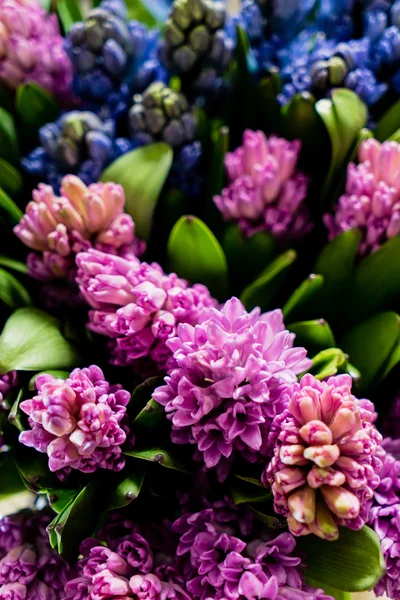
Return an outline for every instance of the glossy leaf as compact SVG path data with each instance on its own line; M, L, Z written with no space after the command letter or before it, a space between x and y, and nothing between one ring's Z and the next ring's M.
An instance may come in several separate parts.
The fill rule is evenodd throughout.
M17 164L19 159L19 155L17 141L17 136L13 116L4 109L0 107L0 157L13 164Z
M360 592L372 589L383 573L384 565L378 537L369 527L365 526L360 530L356 531L340 526L339 539L335 541L327 541L311 535L297 538L298 547L306 554L307 568L305 572L307 580L319 582L321 586L327 585L343 591L352 592Z
M137 431L138 429L147 431L151 431L164 421L165 417L165 412L163 407L158 403L155 400L151 399L137 416L134 421L134 430Z
M7 161L1 158L0 159L0 187L4 189L7 193L12 194L16 194L20 192L22 188L23 182L22 176L16 168Z
M160 464L160 465L170 469L176 470L184 473L188 473L185 467L167 450L155 447L146 449L126 451L124 454L128 456L142 460Z
M234 483L231 487L231 494L233 502L237 505L245 503L262 502L266 501L268 499L272 498L272 491L262 486L256 485L243 480L239 480Z
M259 305L263 312L269 308L271 303L283 279L296 258L296 252L292 250L288 250L270 263L257 279L246 287L241 294L241 300L248 311Z
M144 480L147 468L139 463L134 470L127 467L123 470L124 475L121 481L113 486L107 499L106 507L108 511L122 508L128 505L138 497L140 493Z
M387 361L398 342L400 333L400 318L395 312L384 312L373 317L363 322L355 327L344 336L340 343L340 347L349 355L350 362L360 371L362 376L361 385L361 390L365 390L378 381L379 375L384 369Z
M0 186L0 213L2 212L6 213L13 225L19 222L23 215L22 211L19 208L3 189Z
M67 33L74 23L79 21L83 21L84 17L81 8L81 4L80 0L57 0L57 13L63 26L65 32Z
M46 492L47 489L56 487L58 481L55 475L51 474L48 467L48 455L37 452L36 450L19 445L16 450L15 462L22 479L26 487L34 493L39 493Z
M315 356L313 358L313 365L309 371L314 374L317 379L322 380L326 378L337 374L340 369L344 369L346 365L347 357L340 348L330 348L320 352Z
M24 274L26 274L28 271L26 264L14 259L4 255L0 255L0 265L18 272Z
M60 109L58 104L52 95L43 88L35 83L27 83L22 85L17 89L16 100L16 109L22 126L30 133L35 133L45 124L56 120L60 113Z
M295 319L306 310L311 299L315 296L316 292L320 289L324 282L324 279L322 275L317 275L311 274L292 294L283 307L282 311L286 321L289 319Z
M212 294L222 299L226 296L228 288L228 268L225 255L219 243L209 228L197 217L189 216L182 216L175 225L170 235L167 248L169 271L177 272L178 276L187 279L192 283L201 283L207 286Z
M247 507L259 521L271 529L282 529L287 527L287 523L283 518L282 520L274 514L267 514L261 511L256 509L251 505L247 505ZM269 512L273 513L272 507Z
M154 143L131 151L120 157L109 166L101 175L101 181L110 181L121 184L124 188L126 200L125 211L131 215L135 223L137 236L147 240L149 238L152 225L153 216L159 196L169 173L171 167L173 156L172 148L164 143Z
M381 118L378 122L375 131L375 135L376 139L382 142L386 140L400 128L400 100L391 106Z
M79 366L79 357L76 351L68 341L61 334L59 321L48 314L38 309L29 307L19 309L12 314L6 323L0 338L0 374L12 370L33 371L74 367Z
M14 275L5 270L0 268L0 301L5 303L9 308L14 309L30 305L31 303L31 299L29 294L25 288Z
M147 379L136 387L133 392L127 408L128 414L132 422L137 417L151 399L153 393L156 388L164 384L164 378L161 376L155 376Z
M296 335L295 346L304 346L310 354L334 347L335 345L335 340L331 329L328 323L323 319L293 323L287 326L287 329Z
M78 495L78 490L74 489L62 488L56 488L47 490L47 495L50 505L56 513L61 513L74 499Z

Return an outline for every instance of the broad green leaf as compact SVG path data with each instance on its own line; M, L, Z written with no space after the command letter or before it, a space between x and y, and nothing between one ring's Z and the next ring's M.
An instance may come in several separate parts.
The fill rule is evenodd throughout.
M259 485L255 485L243 480L235 481L235 482L230 489L233 502L236 504L264 502L267 500L272 498L272 494L271 490Z
M385 364L384 370L381 378L382 380L386 378L391 372L400 362L400 338L398 341Z
M179 471L188 474L187 469L168 451L164 449L155 447L146 449L126 451L124 454L127 456L154 463L157 463L167 468Z
M12 274L5 270L0 268L0 301L4 302L9 308L14 309L30 305L31 303L31 299L29 294L25 288Z
M309 371L314 374L317 379L322 380L337 374L339 370L345 368L347 360L346 356L340 348L329 348L318 353L313 359L313 365Z
M45 370L35 374L29 381L28 386L28 390L36 390L36 380L39 376L44 374L51 375L55 378L60 379L64 379L64 380L68 378L70 373L69 371L60 370L56 370L48 369L50 370Z
M24 274L26 274L28 271L26 264L19 261L11 258L4 255L0 255L0 265L18 272Z
M126 200L125 211L132 216L136 226L136 232L138 236L147 240L149 238L152 225L153 216L159 196L169 173L171 167L173 156L172 148L165 143L159 142L133 150L120 157L109 166L102 174L100 179L104 182L109 181L121 184L124 188Z
M12 194L16 194L20 192L23 184L23 180L21 175L17 169L12 165L4 159L0 158L0 187L4 189L7 193Z
M276 241L272 234L265 232L259 232L249 237L244 235L235 223L226 227L223 237L222 243L222 247L226 256L228 263L230 277L236 289L241 290L246 285L255 279L261 272L272 260L276 255Z
M48 500L51 506L56 513L61 513L71 502L76 497L78 493L78 489L58 488L53 489L48 489L47 494Z
M113 486L107 499L106 506L107 510L113 510L122 508L128 505L138 497L142 487L146 472L146 467L138 463L134 469L125 468L120 482Z
M8 415L8 421L17 428L19 432L25 431L25 427L21 420L21 414L19 408L20 403L23 398L23 389L20 389L16 399L12 406Z
M219 243L209 228L199 219L193 216L182 216L175 225L170 235L167 248L169 270L176 272L179 276L187 279L192 283L204 283L209 289L212 294L222 299L226 296L228 288L228 268L225 255Z
M42 493L47 491L47 489L56 487L59 483L56 476L50 473L48 466L48 458L46 454L40 453L33 449L23 446L19 444L16 449L15 463L26 487L34 493Z
M319 582L321 586L327 585L346 592L358 592L371 590L384 572L384 564L378 537L369 527L365 526L360 530L355 531L341 526L338 541L326 541L312 535L297 538L298 547L306 554L307 569L305 571L307 581Z
M128 11L128 20L136 20L146 25L150 28L156 26L157 22L162 22L166 19L168 12L168 6L167 8L164 2L165 9L163 10L162 2L157 2L157 0L146 0L146 2L139 0L125 0Z
M21 124L24 128L25 136L27 132L31 134L35 133L46 123L56 120L60 112L60 108L52 95L40 86L35 83L27 83L22 85L17 89L16 100L16 108Z
M208 194L211 203L214 195L220 193L222 189L225 175L225 167L224 162L225 156L229 148L229 127L224 126L212 133L211 140L212 146L211 150L210 165L208 180Z
M19 155L17 141L17 136L13 117L7 111L0 107L0 157L13 164L17 164L19 159Z
M287 325L287 329L296 335L296 346L303 346L312 354L335 346L335 340L331 329L328 323L323 319L317 319L319 320L306 321L294 323Z
M293 250L289 250L270 263L257 279L246 287L241 294L241 300L248 311L257 306L263 311L270 308L271 303L290 267L296 259L296 252Z
M375 135L376 139L382 142L386 140L400 128L400 100L391 106L381 118L378 122L375 131Z
M8 216L13 225L19 222L23 215L22 211L20 209L2 188L0 186L0 213L5 212Z
M260 510L255 509L252 505L247 505L247 507L253 514L256 518L258 520L264 524L271 529L282 529L287 527L287 523L286 520L281 519L273 513L272 507L269 512L274 514L268 514L264 513Z
M0 453L0 479L1 483L0 488L0 501L12 495L16 494L25 490L25 486L13 460L11 452Z
M127 408L127 411L131 421L135 419L151 399L154 391L158 387L164 385L164 378L161 376L155 376L147 379L136 387L133 392Z
M134 430L137 431L138 429L147 431L151 431L159 425L164 420L165 416L165 412L163 407L152 398L141 411L135 419L134 422Z
M362 378L361 383L361 389L366 390L378 380L380 373L384 371L386 363L399 340L400 328L400 318L395 312L385 312L376 315L356 326L344 336L339 346L349 355L349 360L361 373Z
M314 297L315 293L320 289L324 282L324 279L322 275L311 274L302 283L292 294L285 304L282 311L286 321L289 319L296 319L306 310L310 300Z
M66 34L75 22L83 21L84 17L81 8L82 4L80 0L57 0L57 13L63 26L65 32Z
M319 582L313 581L308 579L307 581L309 585L317 589L323 589L326 595L331 596L337 600L351 600L351 592L345 592L338 590L326 585L323 585Z
M350 289L350 303L351 318L360 320L368 316L381 309L384 309L395 305L400 306L400 236L396 236L385 243L381 248L364 259L356 270L352 281L352 285Z
M77 352L67 340L61 334L59 321L48 314L38 309L29 307L16 310L7 321L0 337L0 373L5 373L12 370L35 371L50 369L62 369L79 365L79 356Z

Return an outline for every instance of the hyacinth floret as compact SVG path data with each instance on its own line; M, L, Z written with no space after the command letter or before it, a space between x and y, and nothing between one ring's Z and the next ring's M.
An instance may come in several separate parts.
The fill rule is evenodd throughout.
M0 0L0 81L13 90L26 83L36 83L58 98L64 105L71 101L72 66L63 46L64 41L60 34L56 14L48 15L39 2L35 0Z
M246 130L243 136L243 144L233 152L228 152L225 158L225 164L229 185L222 190L221 194L214 197L214 201L226 221L236 221L244 234L250 236L259 231L269 231L277 238L290 239L300 238L311 229L308 210L304 202L307 195L308 183L307 177L296 168L300 150L300 141L290 141L273 136L268 139L262 131Z
M125 195L122 186L112 183L95 183L87 186L75 175L68 175L62 178L60 196L57 196L51 186L42 184L33 192L33 200L29 202L20 223L14 228L14 232L21 241L33 251L28 256L27 262L29 271L32 276L43 281L58 279L74 282L76 273L75 258L77 253L92 247L114 254L135 255L141 254L145 244L135 237L135 225L130 215L124 213Z
M241 455L252 462L259 461L266 452L265 444L272 419L286 407L288 389L296 380L298 374L307 369L310 363L306 356L306 349L293 346L294 336L285 329L281 310L277 310L261 314L259 307L248 313L238 299L232 297L220 310L216 308L206 311L197 325L183 324L178 327L176 337L172 337L167 343L177 365L165 379L166 385L158 388L154 393L154 399L165 407L166 415L172 422L172 440L176 443L190 443L196 446L208 469L217 467L220 479L225 478L235 457Z
M354 529L359 529L367 522L369 510L372 504L373 491L379 484L379 473L382 463L378 455L378 445L382 438L373 424L375 418L370 402L357 400L351 392L352 381L349 375L340 375L321 382L308 373L294 385L288 408L274 419L271 435L274 443L274 456L262 475L262 481L266 486L270 485L273 492L275 511L287 517L290 531L295 535L306 535L312 533L322 538L332 540L338 537L338 524Z
M137 365L140 358L148 361L150 368L165 371L171 361L172 353L166 343L168 339L174 336L179 323L196 324L207 307L216 305L207 288L199 283L189 287L187 282L173 273L165 274L158 263L147 264L134 257L126 259L94 250L80 253L77 257L78 273L77 281L82 294L89 305L94 309L89 312L89 330L111 338L112 363L120 366Z
M44 125L39 131L40 145L21 161L26 171L54 188L55 193L59 192L63 178L67 173L76 175L87 185L97 181L105 167L117 158L131 149L131 143L125 138L117 138L115 132L115 122L111 118L103 121L94 113L86 111L72 111L64 114L55 122Z
M328 229L330 240L348 229L357 228L361 231L361 240L359 248L359 254L364 255L374 252L386 241L400 234L400 187L398 176L400 165L400 144L394 141L389 141L381 143L374 139L369 139L362 142L358 154L358 164L350 163L348 167L345 193L340 198L333 214L324 215L324 222Z
M73 370L66 380L56 378L51 375L39 375L36 380L37 395L21 403L20 408L28 417L30 428L20 433L19 442L48 455L49 471L58 472L63 477L75 469L85 473L92 473L100 468L119 472L124 466L125 462L121 447L127 439L126 407L130 399L130 393L118 385L111 385L104 379L104 375L99 367L93 365L88 368ZM133 444L134 440L131 435L128 441Z

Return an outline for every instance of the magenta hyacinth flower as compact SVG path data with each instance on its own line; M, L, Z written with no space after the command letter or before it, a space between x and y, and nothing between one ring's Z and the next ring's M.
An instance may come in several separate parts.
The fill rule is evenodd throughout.
M332 540L338 538L338 525L344 525L353 529L360 529L368 519L368 513L372 503L373 491L379 484L379 472L382 463L378 456L378 447L381 437L373 424L374 414L368 401L358 401L351 393L351 376L343 375L329 378L326 382L321 382L308 373L294 386L288 409L275 419L271 436L275 441L274 457L263 473L263 483L271 486L274 497L275 511L287 517L290 531L295 535L305 535L312 533L322 538Z
M0 81L12 90L16 90L21 85L27 83L34 83L38 84L56 96L65 104L71 101L72 66L64 48L64 40L60 34L56 15L48 15L37 0L0 0Z
M18 382L18 376L16 371L11 371L0 376L0 411L3 409L7 409L6 400L13 388L15 388Z
M359 251L360 255L367 255L377 250L384 242L400 233L400 182L398 176L400 165L400 144L393 141L381 143L374 139L368 139L361 143L358 155L359 164L350 163L348 167L346 187L346 192L340 197L334 213L324 215L324 221L329 231L329 239L333 238L345 231L354 228L359 228L362 235Z
M173 273L167 275L157 263L148 264L133 257L126 259L93 250L77 255L78 275L77 280L83 297L94 310L90 311L88 328L93 331L111 338L111 363L122 366L140 365L139 358L149 362L147 368L163 371L168 369L172 353L165 343L175 335L178 324L183 323L196 324L205 308L217 305L205 286L198 284L191 286L184 280Z
M226 221L236 221L245 235L250 236L259 231L271 232L276 238L287 240L296 239L306 234L311 228L308 210L304 202L308 188L308 179L304 174L296 169L301 143L296 140L290 142L284 139L272 136L268 140L264 133L260 131L245 130L243 137L243 145L232 152L228 152L225 158L225 164L228 180L228 186L222 190L221 195L214 197L214 201Z
M95 365L88 368L75 369L66 380L57 379L50 375L39 375L35 381L38 394L31 399L23 401L20 406L22 411L28 415L31 429L22 432L19 438L20 442L48 455L50 471L66 475L74 468L86 473L92 473L99 468L118 471L124 467L125 460L120 447L126 442L128 428L125 421L126 407L130 399L130 393L118 385L111 385L106 381L100 368Z
M168 417L172 422L172 440L176 443L190 443L196 446L208 469L217 467L220 478L224 479L235 456L240 455L252 462L257 461L266 454L266 440L273 418L286 407L291 386L297 379L297 374L307 370L311 363L306 357L306 349L293 346L294 336L285 329L281 310L277 310L261 314L258 308L248 313L237 298L232 298L220 309L210 309L204 313L199 324L194 327L188 324L179 325L176 336L166 343L178 365L165 380L167 385L158 388L154 393L154 399L164 406Z
M114 254L133 255L140 254L144 249L144 243L135 237L135 226L131 217L124 213L125 196L122 186L112 183L98 183L87 186L75 175L67 175L62 179L61 197L56 196L51 186L40 184L37 190L33 190L33 201L28 203L25 214L18 225L13 230L23 243L34 251L28 257L28 266L30 274L37 279L44 281L63 279L74 281L76 273L75 258L77 253L93 247Z
M26 511L0 519L0 600L61 600L65 597L64 588L69 576L70 569L57 553L50 548L46 527L51 520L48 516Z

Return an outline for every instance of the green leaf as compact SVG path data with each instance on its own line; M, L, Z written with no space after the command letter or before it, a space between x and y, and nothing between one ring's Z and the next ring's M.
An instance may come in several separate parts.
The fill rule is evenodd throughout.
M263 312L270 307L271 303L290 267L296 259L296 252L293 250L289 250L270 263L257 279L246 287L241 294L241 300L248 311L256 306L260 307Z
M366 317L381 309L387 308L393 305L399 305L400 299L400 236L397 236L384 243L381 248L364 259L356 270L352 281L352 285L350 291L350 306L349 311L353 319L361 320Z
M165 412L163 407L153 399L151 399L142 410L134 420L134 430L137 431L138 429L148 431L153 431L160 423L164 421L165 416Z
M250 46L245 30L241 27L237 25L236 32L235 63L236 69L234 76L232 95L236 100L232 105L233 110L230 130L235 129L241 137L244 128L255 128L256 121L255 100L255 93L256 89L253 80L253 76L257 69L257 63Z
M19 160L19 155L17 143L17 136L13 117L7 111L0 107L0 157L14 164L17 164Z
M79 490L73 489L69 489L61 488L59 489L51 489L47 490L47 494L48 500L51 506L56 513L60 513L64 511L66 507L70 504L77 495Z
M303 346L312 354L335 346L335 340L331 329L328 323L323 319L317 319L319 320L305 321L291 324L287 326L287 329L296 335L296 346Z
M132 216L136 226L136 232L139 237L147 240L150 234L153 216L159 196L169 173L171 167L173 156L172 148L164 143L160 142L141 147L125 154L112 163L102 174L100 180L104 182L109 181L121 184L124 188L126 200L125 211Z
M305 572L307 581L319 582L322 586L327 585L346 592L358 592L371 590L384 572L384 564L378 537L369 527L364 526L361 530L355 531L341 526L338 540L332 541L327 541L314 536L301 537L296 540L300 549L307 554L306 560L307 568Z
M140 413L151 399L153 393L156 388L164 384L164 378L161 376L155 376L147 379L136 387L133 392L129 403L127 409L130 420L133 421Z
M128 11L128 20L136 20L146 25L150 28L156 27L157 23L157 19L155 15L151 12L151 3L147 7L146 3L139 0L126 0L126 3ZM162 18L158 20L162 21ZM158 15L161 17L163 15Z
M11 452L0 453L0 479L1 483L0 490L0 501L12 495L16 494L25 490L24 484L12 458Z
M386 140L400 128L400 100L391 106L378 122L375 131L375 138L381 142Z
M324 282L324 279L322 275L317 275L311 274L292 294L285 304L282 310L286 321L289 319L295 319L299 317L307 307L310 301L320 289Z
M22 211L19 208L14 202L6 193L0 186L0 211L4 211L8 216L13 224L17 224L19 222L23 215Z
M227 296L228 284L228 268L226 258L220 244L207 226L197 217L189 216L182 216L175 225L170 235L167 248L168 262L170 270L176 272L179 276L187 279L192 283L203 283L209 288L211 293L221 299Z
M345 592L338 590L326 585L323 585L319 582L307 580L308 584L313 587L319 589L323 589L326 595L331 596L337 600L351 600L351 592Z
M61 334L59 321L41 310L29 307L19 309L13 313L7 321L0 338L0 373L5 373L12 370L31 371L76 367L79 363L79 356L74 348Z
M16 100L16 109L21 123L24 128L25 136L26 132L34 134L45 124L56 120L60 113L60 109L57 103L51 94L35 83L27 83L22 85L17 89Z
M236 505L245 503L262 502L272 498L271 490L259 485L255 485L243 480L241 480L230 487L231 494L233 501Z
M42 454L33 449L27 448L19 444L16 449L15 463L26 487L35 493L41 493L50 488L56 487L57 483L57 479L54 475L50 473L48 466L48 458L46 454Z
M266 514L256 509L250 505L247 505L247 508L253 513L257 520L258 520L264 524L269 528L274 529L282 529L288 526L285 520L281 519L275 515ZM271 512L273 512L271 508Z
M225 175L225 167L224 162L225 156L229 148L229 127L224 126L212 133L211 140L212 145L211 149L210 166L208 180L208 194L211 203L214 195L220 193L222 189Z
M40 0L40 3L42 6L46 11L47 12L49 12L51 5L51 0Z
M31 390L36 390L36 380L39 376L44 374L51 375L56 378L60 379L64 379L64 380L68 378L70 373L69 371L61 370L56 370L48 369L35 374L29 381L28 386L28 390L33 391Z
M345 335L340 344L341 348L349 355L349 359L361 373L361 389L366 390L372 385L376 383L399 339L400 329L400 318L395 312L384 312L370 318L355 327Z
M21 191L23 184L23 180L21 175L17 169L4 159L0 158L0 187L4 189L8 193L13 194L17 194Z
M151 448L139 450L126 451L124 454L128 456L142 460L160 464L160 465L170 469L176 470L187 474L189 473L185 467L167 450L155 447L156 448Z
M27 274L28 270L26 264L19 261L11 258L4 255L0 255L0 265L18 272L23 274Z
M20 308L21 307L31 305L31 299L29 294L23 285L12 274L5 270L0 268L0 301L4 302L9 307L12 309Z
M106 506L107 510L113 510L122 508L128 505L138 497L142 487L146 473L146 467L140 464L138 464L135 469L130 469L126 467L123 472L123 477L121 481L113 487L107 500L107 504Z
M66 34L75 22L83 21L84 17L81 8L81 4L80 0L57 0L57 13L62 24L64 30Z
M19 410L19 406L21 401L23 397L23 389L20 389L16 399L12 406L8 415L8 421L17 428L19 432L25 431L25 427L21 420L21 415Z
M257 120L260 124L260 128L265 132L275 131L279 131L279 126L281 115L281 107L277 99L277 97L281 89L281 80L278 69L272 67L269 71L269 73L258 82L256 90L257 113Z
M347 360L346 356L340 348L329 348L318 353L313 359L313 365L309 371L314 374L317 379L322 380L326 378L337 374L337 373L341 367L345 367Z
M391 372L400 362L400 339L395 346L388 359L385 365L383 373L381 378L382 380L386 378Z

